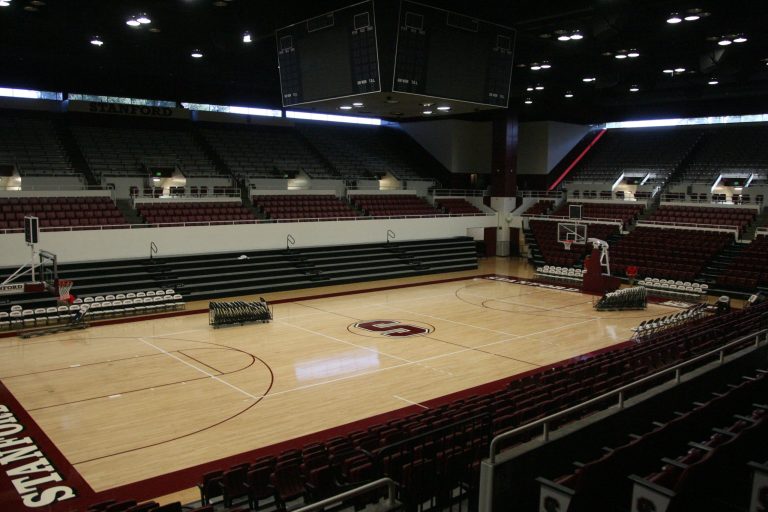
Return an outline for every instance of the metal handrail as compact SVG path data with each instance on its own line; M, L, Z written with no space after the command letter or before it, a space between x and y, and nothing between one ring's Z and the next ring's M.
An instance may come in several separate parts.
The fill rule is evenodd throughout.
M358 496L379 488L386 486L388 490L387 501L387 507L394 508L397 504L395 497L396 493L396 482L389 478L382 478L356 488L343 492L335 496L330 497L295 510L294 512L312 512L318 510L324 510L327 505L335 504L352 497Z
M463 196L472 197L482 197L488 194L487 190L469 189L436 189L432 191L432 197L459 197Z
M738 226L718 224L709 224L693 223L669 221L663 221L641 220L643 221L638 221L637 226L667 226L690 227L704 229L725 231L738 233L739 229Z
M583 217L579 219L573 219L567 216L546 215L538 214L524 214L520 215L529 220L546 220L553 221L551 220L564 221L571 221L575 223L583 222L604 223L616 224L623 225L624 223L623 219L611 218L587 217Z
M494 465L497 454L496 449L500 442L522 432L541 426L543 434L543 440L548 441L550 432L549 424L553 421L585 408L595 403L600 402L617 395L619 408L624 408L624 392L670 373L674 373L676 383L680 382L681 374L680 370L687 366L718 354L720 363L723 364L726 349L743 343L750 338L755 337L755 347L760 346L760 335L765 336L764 341L768 340L768 329L763 329L741 337L718 348L673 366L637 380L608 392L566 409L506 432L501 433L492 439L489 448L489 462Z

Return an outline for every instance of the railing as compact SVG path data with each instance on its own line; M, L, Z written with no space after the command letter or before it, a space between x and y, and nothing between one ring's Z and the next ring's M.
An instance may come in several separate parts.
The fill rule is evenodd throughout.
M385 504L388 510L400 506L396 499L396 484L391 478L382 478L353 489L297 509L293 512L313 512L319 510L324 510L327 506L337 504L350 498L363 495L385 486L387 487L387 496Z
M757 236L761 235L768 236L768 228L764 227L758 227L755 234Z
M517 197L546 198L558 198L563 197L564 191L531 191L517 190Z
M543 442L548 442L551 433L550 428L551 423L588 408L593 405L614 398L616 406L620 409L624 408L627 392L650 382L658 381L660 377L672 376L676 386L681 383L682 370L687 367L716 355L720 365L725 364L726 350L741 345L753 339L752 351L757 349L768 340L768 329L763 329L753 333L749 334L727 343L721 347L650 375L566 409L527 424L497 435L490 441L488 462L484 461L481 468L480 497L480 503L478 508L480 512L490 512L493 499L493 470L499 454L498 445L503 441L536 428L541 428ZM614 406L606 406L601 410L606 410Z
M191 222L177 222L142 224L124 224L81 226L47 227L39 228L41 232L100 230L127 229L137 229L179 227L190 227L259 224L276 224L306 222L368 221L373 220L391 220L404 219L409 220L418 219L472 217L496 217L496 213L446 214L420 215L365 216L311 218L289 219L262 219ZM23 228L0 229L0 234L23 233Z
M487 190L465 189L436 189L432 191L432 197L483 197L489 194Z
M700 230L704 230L725 231L734 233L734 235L738 235L739 227L731 225L707 224L688 223L684 222L660 221L643 220L638 222L637 225L639 227L643 226L648 227L671 227L692 228Z
M529 220L548 220L550 221L555 220L561 222L586 223L592 222L593 223L614 224L623 225L625 221L615 218L603 218L583 217L579 219L574 219L567 216L544 215L538 214L524 214L521 215Z

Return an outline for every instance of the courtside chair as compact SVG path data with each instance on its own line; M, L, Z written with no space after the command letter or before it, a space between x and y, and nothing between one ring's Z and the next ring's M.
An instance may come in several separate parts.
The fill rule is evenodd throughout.
M248 492L249 507L254 510L258 510L259 501L271 498L274 499L275 491L270 482L270 478L273 468L271 465L256 466L247 473L246 482L246 488Z
M294 500L305 497L306 491L300 468L297 464L290 464L286 465L280 465L276 467L274 472L271 477L271 482L275 490L275 497L278 510L285 511L287 503Z
M0 329L9 329L10 327L10 314L7 312L0 312Z
M209 505L212 498L220 497L222 494L221 480L223 473L220 469L215 471L208 472L203 475L203 481L197 485L200 492L201 502L204 505Z
M232 507L234 499L248 496L249 490L246 485L247 474L248 470L247 467L237 467L223 472L220 482L221 489L225 507Z

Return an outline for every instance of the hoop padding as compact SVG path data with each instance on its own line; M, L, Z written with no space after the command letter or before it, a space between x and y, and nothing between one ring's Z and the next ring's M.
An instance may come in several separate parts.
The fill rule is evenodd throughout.
M70 296L70 292L72 287L74 283L72 280L58 280L58 290L59 300L64 301L68 300Z

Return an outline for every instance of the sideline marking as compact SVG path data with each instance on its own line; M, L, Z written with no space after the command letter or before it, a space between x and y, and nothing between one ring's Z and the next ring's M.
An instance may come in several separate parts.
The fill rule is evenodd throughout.
M423 405L417 402L412 401L404 398L397 395L391 395L395 398L414 405L421 407L425 409L429 409L429 407Z

